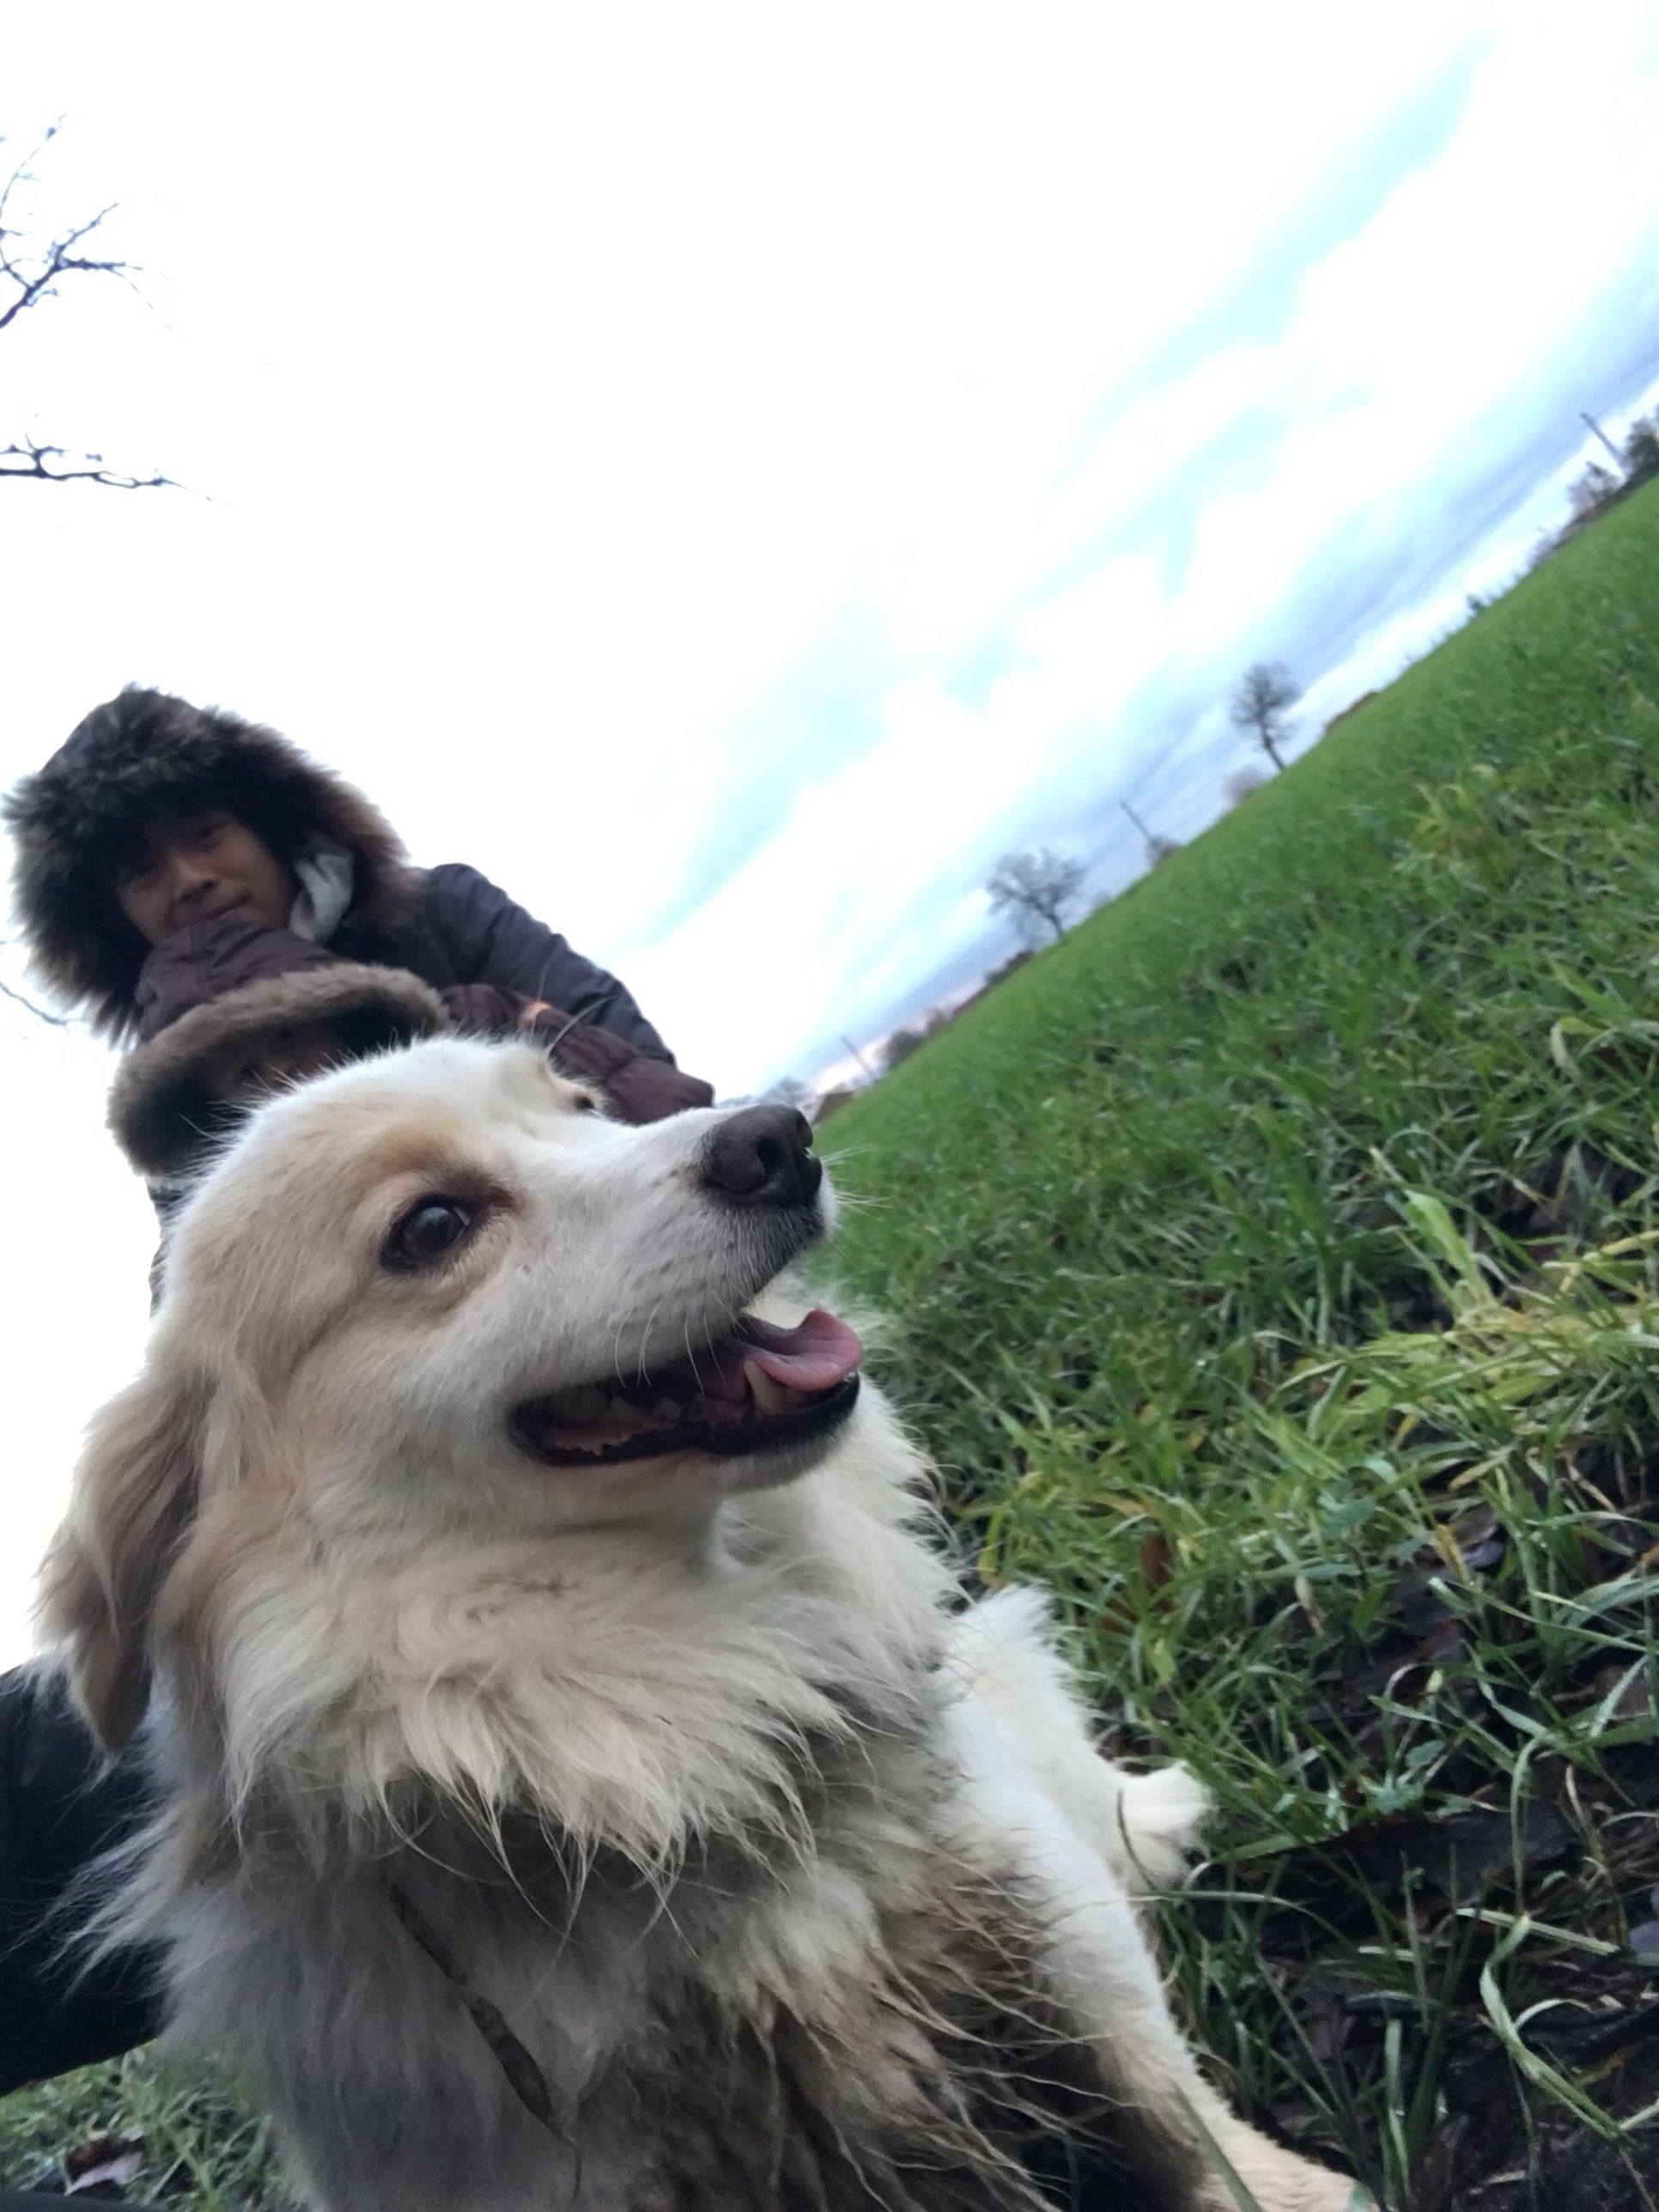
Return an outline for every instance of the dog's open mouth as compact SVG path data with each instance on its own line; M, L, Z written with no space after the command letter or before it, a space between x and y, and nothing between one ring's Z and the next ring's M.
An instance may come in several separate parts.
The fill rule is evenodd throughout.
M537 1457L552 1464L591 1466L690 1451L732 1456L810 1439L846 1417L857 1396L862 1347L854 1330L835 1316L818 1309L792 1329L744 1316L730 1336L707 1351L649 1372L583 1385L523 1403L511 1415L515 1435Z

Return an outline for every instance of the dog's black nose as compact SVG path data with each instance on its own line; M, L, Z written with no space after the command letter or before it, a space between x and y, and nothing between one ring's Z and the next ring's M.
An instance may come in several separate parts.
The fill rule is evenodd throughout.
M811 1153L812 1130L802 1115L793 1108L775 1104L749 1107L734 1113L713 1133L704 1156L702 1180L726 1200L744 1204L802 1207L815 1199L823 1178L823 1165Z

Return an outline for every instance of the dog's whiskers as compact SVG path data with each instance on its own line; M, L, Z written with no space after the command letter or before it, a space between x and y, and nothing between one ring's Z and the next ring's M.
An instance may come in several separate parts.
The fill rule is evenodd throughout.
M652 1328L663 1302L659 1297L651 1310L641 1334L640 1349L635 1377L637 1382L643 1382L647 1372L645 1356Z
M694 1382L700 1391L703 1387L696 1363L696 1356L691 1343L690 1325L689 1318L683 1323L682 1331L683 1340L685 1345L688 1362ZM712 1346L705 1347L706 1351L712 1350Z

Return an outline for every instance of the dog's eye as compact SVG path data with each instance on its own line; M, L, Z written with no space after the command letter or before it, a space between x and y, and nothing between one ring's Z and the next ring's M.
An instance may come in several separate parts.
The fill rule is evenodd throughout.
M467 1235L480 1209L454 1199L428 1196L411 1207L392 1225L381 1252L382 1265L393 1269L415 1270L432 1264L444 1257Z

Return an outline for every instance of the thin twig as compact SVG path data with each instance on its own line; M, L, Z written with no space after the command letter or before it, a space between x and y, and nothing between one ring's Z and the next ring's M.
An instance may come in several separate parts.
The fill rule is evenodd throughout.
M19 234L0 229L0 273L17 286L17 296L0 313L0 332L40 299L50 295L55 279L65 273L95 273L127 276L131 264L115 259L95 259L74 254L70 250L100 226L114 208L112 203L87 222L50 243L33 275L6 250L5 239Z
M411 1937L451 1984L495 2058L512 2090L532 2117L562 2142L568 2140L559 2124L546 2078L526 2046L513 2032L498 2008L475 1986L459 1960L400 1885L393 1881L387 1885L388 1901Z
M37 246L9 220L13 200L21 187L35 182L32 163L58 133L55 124L45 132L38 146L0 182L0 286L9 285L14 295L0 307L0 334L14 325L23 314L57 294L58 279L66 275L106 276L132 284L134 265L120 258L92 257L78 251L112 212L113 204ZM57 483L84 480L107 488L127 489L177 488L172 480L157 472L143 478L109 467L100 454L84 452L72 456L65 447L42 443L31 435L0 449L0 478Z
M66 1030L73 1027L71 1018L53 1014L36 1005L24 994L0 980L0 994L21 1006L46 1024Z

